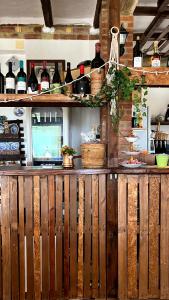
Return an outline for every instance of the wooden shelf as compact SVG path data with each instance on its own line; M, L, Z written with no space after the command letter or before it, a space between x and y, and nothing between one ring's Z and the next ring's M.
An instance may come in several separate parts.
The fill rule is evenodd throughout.
M82 106L82 104L65 95L61 94L49 94L41 95L31 98L34 95L22 94L0 94L0 106L6 106L14 107L27 106L31 107L36 106ZM22 98L24 99L17 102L9 101L12 100L16 99L20 99Z
M160 87L169 87L169 73L167 75L166 73L162 74L155 74L145 73L146 83L147 86ZM154 72L162 72L166 71L169 72L169 68L169 67L160 67L156 68L150 67L143 67L143 68L145 71ZM142 68L135 68L137 69L134 71L132 70L133 77L137 77L136 76L140 77L143 73L136 70L142 69Z
M160 123L159 121L160 125L168 125L169 127L169 121L160 121ZM152 120L151 125L158 125L158 121L153 121Z

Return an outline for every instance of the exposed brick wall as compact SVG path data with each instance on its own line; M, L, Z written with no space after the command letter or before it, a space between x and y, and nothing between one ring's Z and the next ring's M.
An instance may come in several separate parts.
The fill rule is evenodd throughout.
M120 19L120 23L123 24L125 29L129 32L126 43L125 48L125 52L123 56L121 57L120 58L120 62L128 66L132 66L133 64L133 16L122 16L121 14Z
M78 25L80 26L70 26L60 25L54 26L55 30L54 34L44 33L42 31L42 26L40 25L0 25L0 38L5 38L26 39L60 39L65 40L63 39L78 40L95 40L99 39L99 35L91 35L90 32L90 26Z
M129 150L129 143L126 141L125 136L129 135L131 131L132 108L132 102L130 101L131 102L126 102L122 104L124 113L122 119L120 120L119 129L118 150L118 161L120 161L128 158L121 151L126 150L124 151ZM126 43L125 47L125 51L124 55L120 57L120 63L124 64L126 66L132 66L133 64L133 16L122 16L121 14L120 19L120 23L123 24L125 29L129 32Z

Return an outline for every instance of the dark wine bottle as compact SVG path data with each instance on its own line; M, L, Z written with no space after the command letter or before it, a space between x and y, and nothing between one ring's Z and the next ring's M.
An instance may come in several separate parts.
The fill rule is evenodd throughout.
M0 93L4 94L2 93L4 93L4 77L2 73L1 72L1 64L0 67Z
M36 76L35 73L34 67L35 67L34 63L31 63L31 73L28 79L28 94L37 94L38 92L38 81Z
M89 78L85 76L84 78L84 65L81 65L80 68L80 76L77 77L78 80L76 81L75 86L75 93L78 94L90 94L90 83Z
M47 91L50 87L50 77L48 72L46 68L46 61L44 61L43 64L43 70L41 74L41 90L43 91Z
M134 67L142 67L142 56L143 58L142 52L140 48L140 38L138 35L137 38L136 43L133 49L133 63Z
M165 116L165 121L169 121L169 103L168 106Z
M55 94L60 94L61 92L61 87L60 89L61 84L61 80L58 68L58 64L56 61L55 66L55 71L53 76L52 85L52 89L55 88L57 88L53 91L51 92Z
M67 71L65 79L65 82L66 84L72 82L73 80L71 73L71 69L70 62L67 62ZM66 93L68 94L72 94L73 90L73 86L74 85L70 84L66 86Z
M15 76L13 72L12 71L12 62L9 62L9 70L7 74L6 75L6 93L9 94L15 94Z
M23 66L23 62L21 59L20 64L20 70L17 75L17 88L18 94L26 94L26 72L25 74Z
M93 70L99 68L99 69L92 73L91 76L91 93L94 95L96 95L100 90L103 84L103 81L105 76L105 72L104 61L100 56L101 45L100 43L96 43L95 46L95 58L92 60L91 65L91 69Z

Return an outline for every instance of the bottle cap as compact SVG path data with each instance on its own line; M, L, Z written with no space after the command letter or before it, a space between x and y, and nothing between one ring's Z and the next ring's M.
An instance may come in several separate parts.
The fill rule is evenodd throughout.
M80 73L83 74L84 72L84 65L80 65Z
M98 41L95 45L96 52L100 52L101 47L101 43L99 42Z
M30 63L31 68L34 68L35 66L35 64L34 63Z
M20 60L20 68L23 68L23 60Z

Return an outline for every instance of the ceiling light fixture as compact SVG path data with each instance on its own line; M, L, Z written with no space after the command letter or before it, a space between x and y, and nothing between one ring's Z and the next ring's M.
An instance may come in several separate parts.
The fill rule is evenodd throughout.
M43 33L54 34L55 30L55 28L53 27L46 27L45 24L42 28L42 31Z

